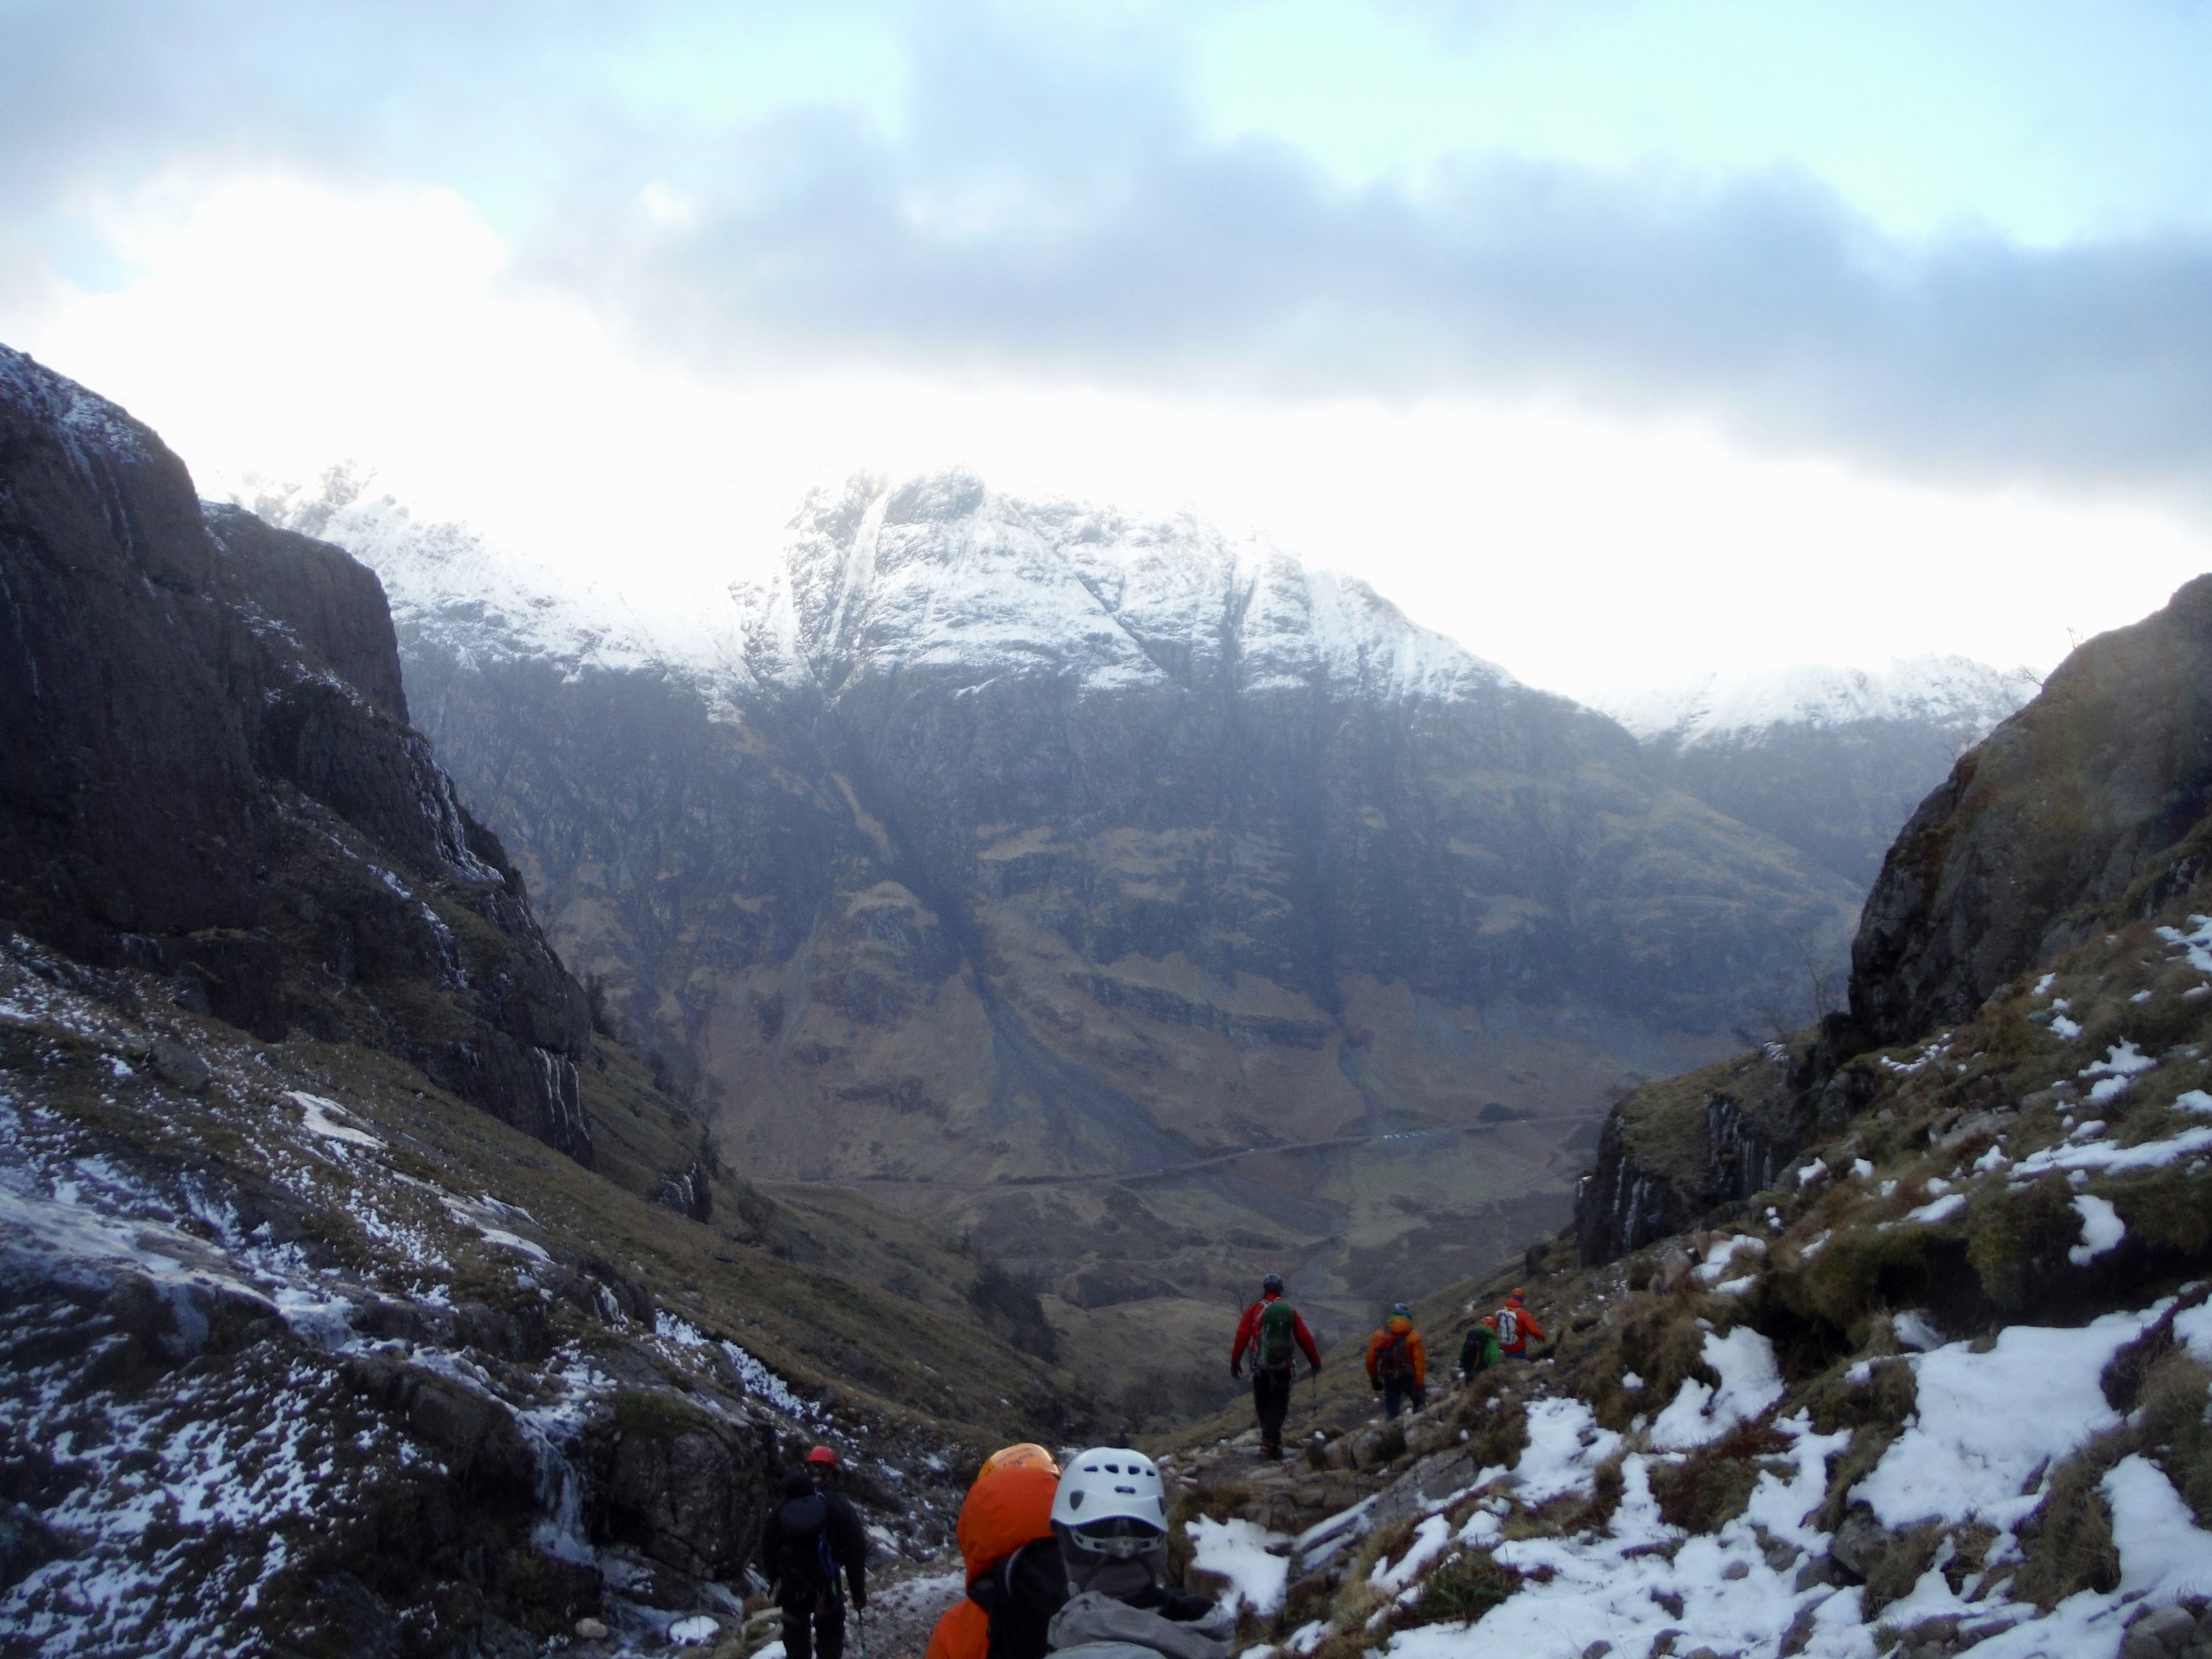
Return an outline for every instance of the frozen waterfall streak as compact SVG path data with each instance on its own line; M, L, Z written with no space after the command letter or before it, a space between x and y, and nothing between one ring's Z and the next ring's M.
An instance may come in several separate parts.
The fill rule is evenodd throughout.
M588 1131L580 1098L580 1076L573 1061L565 1056L541 1047L533 1047L530 1051L536 1062L546 1098L549 1118L570 1136L588 1144Z

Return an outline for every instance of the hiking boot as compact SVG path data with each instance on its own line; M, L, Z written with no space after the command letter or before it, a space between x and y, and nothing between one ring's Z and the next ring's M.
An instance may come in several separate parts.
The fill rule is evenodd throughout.
M1279 1462L1284 1455L1279 1445L1263 1443L1261 1448L1261 1455L1267 1459Z

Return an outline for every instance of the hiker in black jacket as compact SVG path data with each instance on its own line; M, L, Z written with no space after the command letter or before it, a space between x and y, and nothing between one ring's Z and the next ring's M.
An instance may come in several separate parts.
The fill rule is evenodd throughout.
M761 1547L761 1561L782 1614L787 1659L840 1659L844 1648L844 1587L849 1586L855 1609L865 1609L866 1534L849 1501L826 1484L818 1487L809 1469L826 1461L826 1475L835 1467L834 1453L818 1447L809 1456L809 1467L794 1468L785 1475L782 1502L770 1514Z

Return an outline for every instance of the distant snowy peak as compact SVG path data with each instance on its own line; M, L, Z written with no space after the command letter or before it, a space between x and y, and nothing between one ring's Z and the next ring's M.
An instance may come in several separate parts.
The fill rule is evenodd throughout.
M344 465L328 469L312 485L251 479L228 492L230 500L274 526L336 543L374 570L383 583L396 626L414 626L472 656L548 659L577 672L587 666L618 671L654 667L696 675L742 670L738 611L719 589L703 589L692 604L662 606L648 615L620 594L565 579L549 569L493 547L466 526L419 519L391 495L374 490L373 475Z
M1731 674L1711 673L1668 687L1604 694L1591 703L1623 725L1641 741L1670 741L1678 749L1749 741L1784 727L1837 727L1875 722L1924 725L1952 731L1962 749L1978 741L2035 695L2040 680L2027 668L2000 669L1955 656L1927 656L1895 661L1884 672L1809 664Z
M993 492L972 474L948 472L894 485L866 476L811 496L795 521L783 570L772 591L753 590L746 639L757 669L778 652L795 655L830 689L856 676L910 670L940 670L983 682L998 676L1075 676L1087 689L1224 683L1243 693L1307 688L1377 697L1453 699L1514 683L1502 670L1409 620L1361 580L1319 570L1253 539L1234 540L1191 517L1148 521L1068 502L1026 503Z

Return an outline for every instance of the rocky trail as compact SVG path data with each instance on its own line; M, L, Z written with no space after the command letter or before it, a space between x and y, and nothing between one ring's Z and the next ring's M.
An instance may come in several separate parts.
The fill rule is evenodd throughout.
M996 1179L967 1181L897 1174L823 1178L814 1184L836 1187L913 1187L979 1192L1010 1188L1131 1185L1165 1180L1225 1166L1256 1156L1325 1152L1389 1143L1409 1143L1494 1135L1500 1127L1513 1124L1587 1123L1593 1120L1590 1112L1555 1114L1526 1114L1502 1122L1407 1130L1363 1132L1354 1134L1286 1141L1260 1142L1175 1164L1138 1170L1015 1176ZM1555 1176L1546 1170L1501 1190L1501 1195L1519 1192Z

